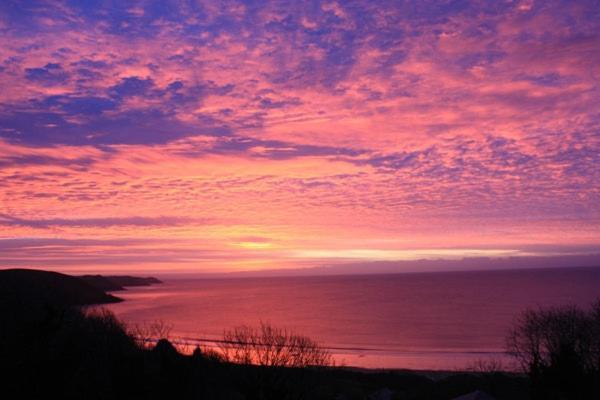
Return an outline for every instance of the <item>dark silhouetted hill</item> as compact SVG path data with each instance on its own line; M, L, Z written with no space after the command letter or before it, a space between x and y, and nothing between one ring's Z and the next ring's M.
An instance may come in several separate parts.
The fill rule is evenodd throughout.
M64 274L48 271L21 269L0 270L0 296L4 303L46 304L53 306L69 306L114 303L122 300L117 297L107 294L102 290L78 278Z
M117 276L89 275L84 275L77 277L84 281L104 291L116 291L125 290L125 287L134 286L146 286L163 283L156 278L152 277Z

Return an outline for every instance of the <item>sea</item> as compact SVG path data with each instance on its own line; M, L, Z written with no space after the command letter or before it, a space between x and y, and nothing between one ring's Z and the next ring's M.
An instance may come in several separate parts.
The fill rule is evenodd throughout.
M527 309L571 304L587 307L600 296L600 268L562 268L489 271L410 273L375 275L247 278L163 278L164 284L132 288L116 293L124 302L107 306L129 325L145 325L160 322L171 328L170 336L173 340L188 346L214 347L225 331L242 325L255 326L266 323L307 336L317 341L331 352L337 365L350 367L431 370L515 369L516 365L506 351L506 337L519 315Z

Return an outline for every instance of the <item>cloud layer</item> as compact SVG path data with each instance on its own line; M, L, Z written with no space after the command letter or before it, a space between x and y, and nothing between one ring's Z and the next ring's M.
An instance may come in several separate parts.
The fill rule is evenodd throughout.
M312 265L342 258L416 257L424 253L445 257L447 250L515 251L526 256L530 247L577 246L600 249L600 112L600 27L597 2L552 1L286 2L139 1L129 7L90 2L53 1L3 2L0 6L0 188L0 240L65 240L56 251L17 261L15 255L0 255L0 265L80 263L92 267L103 265L102 253L87 240L105 240L105 265L154 263L166 268L225 270ZM148 240L151 252L143 244L130 245L131 240Z

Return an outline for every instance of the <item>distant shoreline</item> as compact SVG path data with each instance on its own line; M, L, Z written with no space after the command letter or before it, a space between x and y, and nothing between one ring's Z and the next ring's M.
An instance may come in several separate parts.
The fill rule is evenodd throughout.
M127 287L132 287L149 286L163 283L162 281L154 277L139 277L128 275L81 275L76 277L99 289L109 292L120 291L126 290Z
M379 270L358 272L348 271L350 272L328 270L322 267L306 268L307 269L279 270L247 271L216 273L188 272L165 272L157 271L154 275L164 280L195 279L201 280L202 279L210 280L215 279L244 279L267 278L317 278L340 277L358 277L392 275L420 275L443 274L480 273L514 272L567 270L576 269L600 269L600 255L598 255L598 263L593 265L544 266L531 266L508 268L493 267L484 269L480 268L476 269L422 270L392 271L377 271Z

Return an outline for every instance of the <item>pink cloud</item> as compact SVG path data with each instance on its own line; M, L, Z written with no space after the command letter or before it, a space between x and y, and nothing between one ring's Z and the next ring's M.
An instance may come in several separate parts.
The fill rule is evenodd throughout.
M0 238L8 240L30 237L84 240L94 237L123 242L142 236L170 244L154 250L156 265L166 268L171 262L184 268L243 269L308 262L296 254L395 254L426 249L476 249L524 251L530 245L597 245L600 215L598 183L599 126L597 77L600 72L598 22L590 17L591 2L540 5L530 2L461 8L425 3L421 7L334 2L311 8L298 5L290 9L274 2L255 7L235 2L202 2L201 13L191 5L174 8L173 15L158 15L151 5L125 10L90 10L56 5L41 7L27 33L19 15L2 16L0 27L8 45L0 46L0 186L1 214L6 216ZM0 260L4 264L77 262L98 267L103 255L93 246L73 246L17 260L15 254ZM112 265L131 262L143 264L148 247L125 249L110 241L106 261ZM220 256L193 249L200 243ZM239 238L269 238L253 242Z

